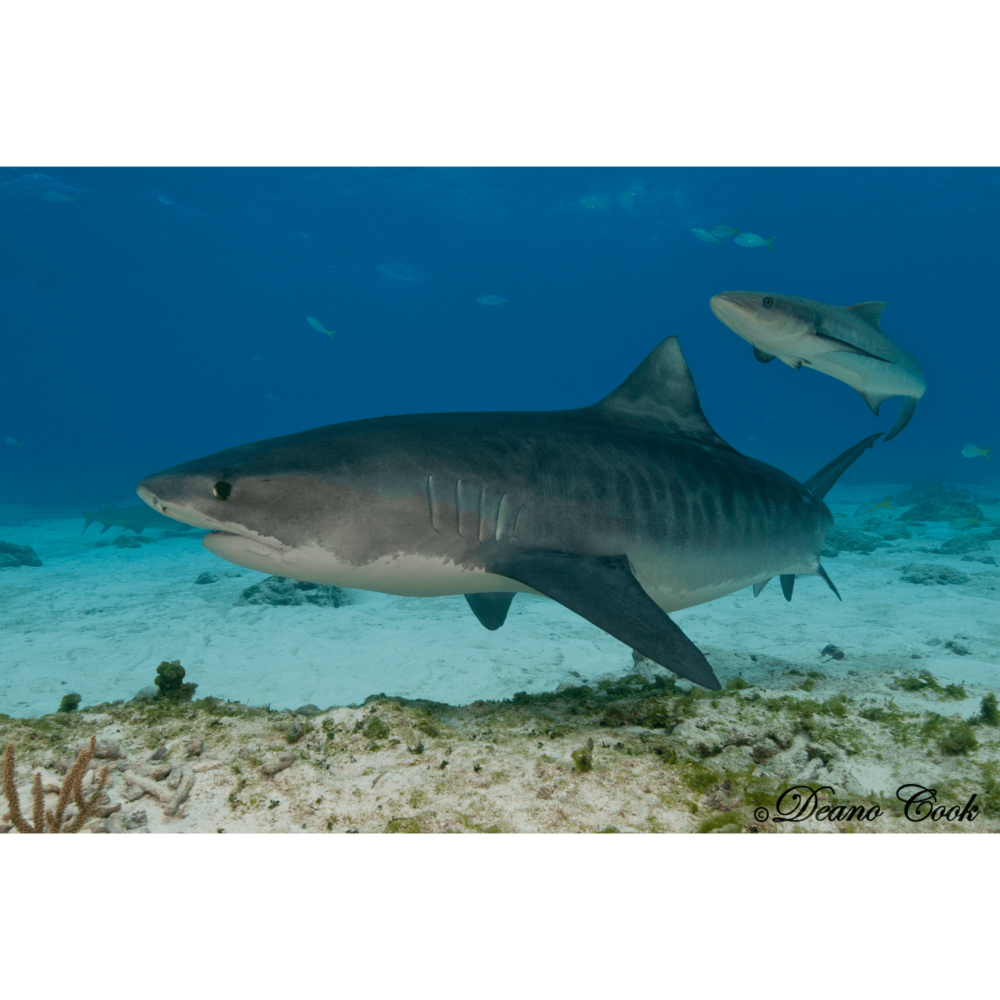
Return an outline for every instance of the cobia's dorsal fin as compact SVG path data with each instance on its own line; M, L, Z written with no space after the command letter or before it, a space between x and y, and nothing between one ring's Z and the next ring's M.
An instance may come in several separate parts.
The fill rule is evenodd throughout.
M860 303L844 307L853 313L863 320L882 332L879 322L881 314L886 307L886 303L882 301L873 301Z
M661 342L616 390L588 409L604 412L609 417L639 424L668 433L672 433L735 452L711 427L702 411L692 375L681 350L677 337L673 336Z

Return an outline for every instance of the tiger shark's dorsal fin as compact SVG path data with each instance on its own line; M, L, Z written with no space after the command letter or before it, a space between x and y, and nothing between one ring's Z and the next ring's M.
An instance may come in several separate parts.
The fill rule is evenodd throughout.
M853 313L863 320L882 332L879 322L881 314L886 307L886 303L882 301L871 301L856 304L845 307L848 311Z
M731 451L736 451L722 439L709 424L701 408L693 378L682 352L677 337L673 336L661 342L616 390L587 409L600 411L611 418L625 420L667 433L678 435Z

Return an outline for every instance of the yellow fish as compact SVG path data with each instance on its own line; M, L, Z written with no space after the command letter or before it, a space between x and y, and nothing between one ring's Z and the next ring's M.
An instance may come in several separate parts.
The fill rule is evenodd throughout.
M987 458L989 458L989 454L990 448L981 449L971 444L965 444L961 450L962 455L968 458L972 458L980 456Z
M897 510L890 502L892 496L891 494L883 500L877 502L873 501L862 504L853 515L855 519L864 514L868 514L876 510L880 509Z

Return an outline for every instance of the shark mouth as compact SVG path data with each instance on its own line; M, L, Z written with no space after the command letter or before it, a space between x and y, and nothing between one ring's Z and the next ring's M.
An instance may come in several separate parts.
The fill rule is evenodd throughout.
M202 539L202 547L214 555L231 563L260 572L282 576L289 575L284 565L284 554L280 549L254 538L224 530L211 530Z
M231 551L243 551L269 557L280 557L282 553L281 549L252 537L222 529L212 529L203 540L204 547L214 552L224 549Z

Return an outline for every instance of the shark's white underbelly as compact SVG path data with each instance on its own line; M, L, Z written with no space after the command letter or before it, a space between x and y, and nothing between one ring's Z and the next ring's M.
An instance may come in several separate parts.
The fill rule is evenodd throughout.
M539 594L536 590L518 582L477 568L464 567L445 557L398 553L358 566L343 563L334 555L319 546L282 550L244 536L215 533L204 536L203 546L223 559L256 571L321 584L373 591L401 596L424 597L495 592ZM792 572L796 569L760 572L750 577L739 576L697 586L686 586L651 568L640 565L636 569L636 578L656 604L667 613L702 604L761 582L780 572ZM803 566L798 571L813 572Z
M821 372L846 383L856 390L865 394L887 398L897 395L908 395L919 399L927 387L922 375L912 371L901 363L891 363L844 351L816 351L807 338L800 343L782 349L756 344L760 349L774 354L781 361L793 368L798 368L803 361L816 371Z
M438 596L489 592L538 593L531 588L512 580L489 573L484 570L459 566L451 559L402 553L382 557L368 564L357 566L342 562L334 555L319 546L281 550L243 536L214 533L204 536L203 546L223 559L256 571L321 584L374 591L402 596Z

